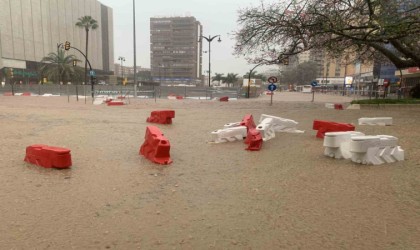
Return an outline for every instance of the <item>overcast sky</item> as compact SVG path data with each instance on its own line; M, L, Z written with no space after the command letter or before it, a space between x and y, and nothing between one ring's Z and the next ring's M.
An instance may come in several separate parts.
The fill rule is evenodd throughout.
M254 65L250 65L243 59L233 55L234 40L231 34L237 27L238 9L258 4L260 0L152 0L142 1L136 0L136 19L137 67L141 67L150 68L150 17L173 16L193 16L203 25L203 36L207 36L221 35L222 42L218 43L215 38L211 44L211 70L213 76L216 73L237 73L241 75L250 70ZM98 0L103 4L113 9L114 23L114 50L115 62L118 63L118 57L121 56L127 58L123 66L132 66L134 61L133 48L133 0ZM203 53L203 75L208 69L208 54ZM203 40L203 50L208 50L208 42ZM256 69L260 73L264 71L263 69Z

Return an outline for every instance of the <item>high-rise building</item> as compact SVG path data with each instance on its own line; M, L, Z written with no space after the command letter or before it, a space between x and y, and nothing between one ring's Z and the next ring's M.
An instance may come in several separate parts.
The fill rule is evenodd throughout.
M0 80L4 82L4 69L13 68L15 72L14 78L22 77L25 82L38 81L38 70L40 61L51 52L57 53L60 44L69 41L72 47L75 47L85 52L86 30L75 25L79 17L90 16L98 22L98 29L89 31L88 59L92 66L98 73L109 74L114 71L113 16L113 10L96 0L0 0L0 70ZM74 55L83 62L78 65L84 65L84 56L75 50L71 50L65 53Z
M154 81L161 83L162 85L182 83L187 84L197 84L201 82L202 62L202 45L199 41L202 34L202 25L193 17L163 17L161 18L150 18L150 41L151 75Z

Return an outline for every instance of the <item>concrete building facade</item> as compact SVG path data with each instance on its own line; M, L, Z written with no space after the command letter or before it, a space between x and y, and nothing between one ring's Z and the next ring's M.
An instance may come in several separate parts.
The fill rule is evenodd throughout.
M200 42L202 33L202 25L193 17L165 17L157 18L150 18L150 41L151 75L153 80L164 85L181 83L186 84L197 84L201 82L202 62L202 43Z
M52 52L57 53L58 45L67 41L71 42L71 46L79 49L84 52L86 35L85 30L74 25L81 16L90 16L98 22L98 29L89 31L89 52L88 57L93 69L109 73L114 71L113 16L113 10L96 0L0 0L0 69L11 68L27 72L32 72L32 76L36 75L37 65L43 58ZM80 53L75 50L71 50L65 53L73 54L84 63L84 58Z

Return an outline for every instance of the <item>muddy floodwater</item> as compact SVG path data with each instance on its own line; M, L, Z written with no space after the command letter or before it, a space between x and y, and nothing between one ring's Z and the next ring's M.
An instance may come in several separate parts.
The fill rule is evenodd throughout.
M275 93L272 107L268 95L257 99L222 102L205 100L131 99L129 105L119 106L92 105L91 100L77 102L75 97L54 97L0 96L0 249L420 249L420 108L375 108L355 110L335 110L324 107L326 102L347 104L351 98L317 94L313 103L310 94L290 93ZM405 151L405 161L377 166L360 165L347 160L332 159L323 155L323 140L316 138L312 125L314 119L353 123L358 131L371 135L385 134L398 137L398 143ZM299 121L297 128L305 133L277 133L275 138L264 142L261 151L247 151L243 141L218 144L210 143L212 131L222 128L225 123L240 121L247 114L252 114L257 124L262 113ZM26 147L33 144L43 144L71 149L73 166L66 170L48 169L23 162ZM138 154L148 125L156 125L170 141L171 165L158 165ZM152 110L175 109L175 117L171 125L152 124L145 122ZM384 117L393 117L394 126L360 126L357 122L359 117Z

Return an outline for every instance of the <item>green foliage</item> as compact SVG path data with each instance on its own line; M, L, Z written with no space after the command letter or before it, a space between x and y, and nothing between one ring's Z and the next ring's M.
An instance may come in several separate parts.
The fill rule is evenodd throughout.
M98 24L97 21L90 16L85 16L78 18L78 22L76 22L76 26L81 27L79 28L84 28L86 31L87 33L90 29L94 30L98 28Z
M238 74L232 73L228 73L226 77L224 79L225 82L229 84L232 84L232 87L238 80Z
M43 77L47 77L47 79L58 82L59 81L67 82L70 81L74 81L78 79L83 75L83 71L78 67L73 67L73 61L80 61L73 55L65 55L65 50L59 50L58 54L54 53L50 53L40 61L45 64L40 68L40 75Z
M223 75L225 74L221 73L222 74L218 73L215 73L215 75L216 76L212 77L212 81L222 81L224 80L224 76Z
M420 104L420 100L416 99L367 99L365 100L354 100L350 103L353 104Z
M420 99L420 84L416 84L415 87L413 87L410 91L410 96L413 98Z
M249 79L247 78L254 79L261 79L263 82L267 80L267 77L261 74L257 74L257 71L252 71L250 75L250 72L246 72L245 76L244 74L243 77L245 79Z

